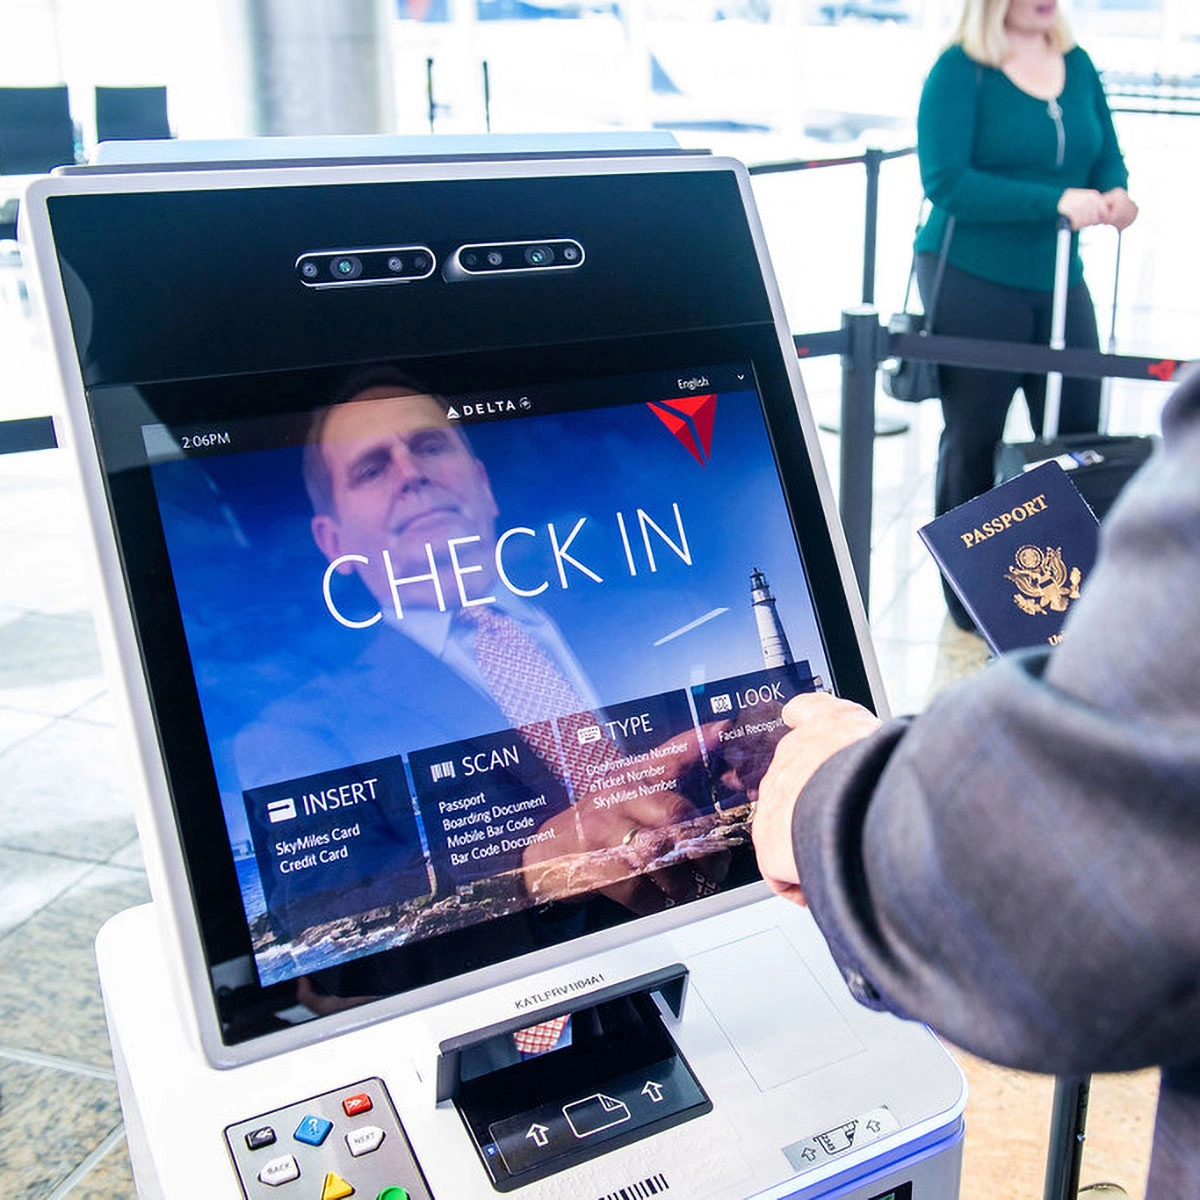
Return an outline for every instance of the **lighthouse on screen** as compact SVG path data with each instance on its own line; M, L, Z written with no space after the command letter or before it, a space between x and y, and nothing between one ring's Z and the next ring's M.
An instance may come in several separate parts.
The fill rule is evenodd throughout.
M764 666L768 668L788 665L794 662L793 655L777 611L775 599L772 595L766 576L756 567L751 576L752 600L763 654Z

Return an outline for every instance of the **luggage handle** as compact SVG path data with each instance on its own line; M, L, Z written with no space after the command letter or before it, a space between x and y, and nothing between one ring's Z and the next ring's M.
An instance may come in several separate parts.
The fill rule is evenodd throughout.
M1051 317L1051 332L1049 345L1052 350L1061 350L1065 348L1065 333L1067 298L1072 228L1069 220L1065 217L1059 217L1057 225L1056 255ZM1062 374L1058 372L1047 373L1046 382L1042 434L1043 440L1050 441L1057 437L1061 410Z
M1119 282L1120 276L1122 240L1122 230L1116 229L1117 238L1115 254L1110 326L1106 351L1110 356L1117 353L1116 327ZM1101 384L1099 427L1101 431L1107 432L1109 424L1113 379L1105 376Z
M1057 350L1065 349L1065 329L1072 229L1068 217L1059 217L1057 227L1054 291L1052 300L1050 349ZM1061 411L1062 374L1057 372L1047 373L1042 433L1043 441L1050 441L1057 437ZM1116 338L1115 334L1122 238L1118 229L1117 239L1110 327L1107 353L1115 354ZM1099 427L1103 431L1107 430L1110 398L1110 381L1105 379L1102 384Z

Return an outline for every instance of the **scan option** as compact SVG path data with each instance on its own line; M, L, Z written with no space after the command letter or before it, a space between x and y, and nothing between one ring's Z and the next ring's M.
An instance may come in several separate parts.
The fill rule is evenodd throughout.
M769 764L776 745L787 730L781 714L785 704L796 695L824 689L824 682L814 675L806 660L714 681L691 688L700 724L709 730L705 738L709 769L715 781L718 804L756 798L758 786ZM714 722L728 722L714 727Z
M397 756L247 790L243 794L266 905L274 924L290 935L316 923L358 913L374 907L430 895L429 875L402 762Z
M413 753L409 760L430 852L440 889L451 890L459 885L521 868L525 849L538 842L554 844L566 831L559 818L571 808L552 723L540 722L535 725L451 743Z

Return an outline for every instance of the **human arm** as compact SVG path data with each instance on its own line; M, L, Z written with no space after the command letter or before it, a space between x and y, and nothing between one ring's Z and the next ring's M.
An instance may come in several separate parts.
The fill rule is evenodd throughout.
M1106 223L1113 225L1118 231L1122 231L1134 222L1138 214L1138 207L1132 200L1124 188L1117 187L1103 194L1108 207L1108 218Z
M1092 93L1092 101L1100 133L1100 148L1092 166L1088 181L1089 185L1102 193L1106 194L1118 189L1124 191L1128 185L1128 172L1118 140L1111 112L1100 76L1089 56L1078 47L1076 52L1087 74Z
M796 803L803 787L828 757L874 732L881 723L868 709L822 692L798 695L785 706L782 714L790 730L778 743L770 766L759 785L752 832L760 873L776 893L802 905L806 903L793 852L791 833Z
M1128 195L1128 172L1118 141L1111 112L1100 76L1088 56L1079 49L1080 56L1091 82L1096 119L1100 129L1101 145L1089 178L1090 185L1101 194L1107 207L1104 223L1111 224L1120 231L1128 227L1138 216L1138 207Z
M978 114L984 91L984 70L958 47L950 47L936 61L923 86L917 119L918 155L923 187L934 205L962 221L1005 224L1054 219L1062 187L981 169L973 164Z
M1200 377L1183 387L1166 414L1167 451L1129 488L1106 527L1102 556L1056 650L1007 656L909 722L892 722L828 758L801 791L792 826L798 880L836 959L859 998L929 1022L957 1044L1003 1064L1065 1074L1171 1063L1194 1053L1194 1029L1200 1026L1200 925L1195 916L1194 885L1200 853L1200 649L1194 631L1200 568Z
M1110 204L1107 198L1094 189L1068 188L1062 192L1057 205L1057 212L1069 220L1072 230L1077 231L1085 227L1108 223L1111 211Z

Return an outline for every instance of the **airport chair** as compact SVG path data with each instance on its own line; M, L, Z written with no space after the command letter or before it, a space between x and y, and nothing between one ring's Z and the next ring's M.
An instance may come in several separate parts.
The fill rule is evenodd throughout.
M43 174L58 166L73 163L75 159L75 131L70 112L67 86L59 85L48 87L0 87L0 174L13 175Z
M112 87L96 86L95 91L95 106L97 141L163 139L172 137L167 116L167 90L165 86Z

